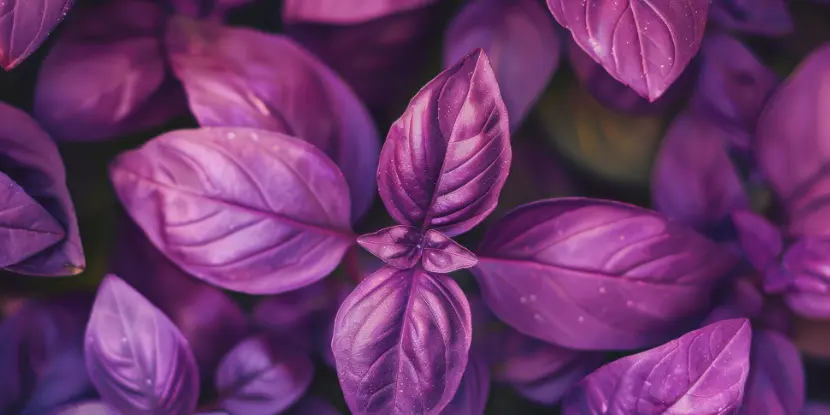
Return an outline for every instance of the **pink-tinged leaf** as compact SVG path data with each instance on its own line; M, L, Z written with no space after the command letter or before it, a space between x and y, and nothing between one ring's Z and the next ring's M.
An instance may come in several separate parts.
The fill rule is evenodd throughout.
M830 405L822 403L809 402L804 408L800 415L830 415Z
M453 415L483 415L489 394L490 386L490 372L485 359L479 354L471 353L467 365L465 372L454 398L444 409L440 414Z
M709 18L716 24L726 29L752 34L767 36L782 36L793 32L793 21L788 9L788 0L713 0L709 14Z
M166 73L161 34L164 14L151 2L136 0L122 0L78 9L67 19L66 28L42 64L35 90L34 114L39 121L56 140L87 141L103 140L159 126L187 109L179 89Z
M0 267L7 267L12 266L28 258L61 241L64 237L64 231L58 222L41 206L28 195L24 190L5 174L0 173L0 247Z
M755 139L755 153L758 166L788 213L787 233L793 235L830 235L830 227L827 223L826 202L830 189L830 181L826 181L830 157L830 119L823 116L820 109L830 107L830 45L824 45L807 57L768 101L758 121Z
M477 264L477 258L474 254L445 235L435 230L431 229L426 232L423 241L423 247L424 247L422 264L425 270L432 273L437 273L444 274L463 269L471 268Z
M68 405L58 409L50 413L52 415L122 415L121 413L105 403L100 401L89 401Z
M617 360L600 368L578 383L564 399L563 415L626 415L630 414L647 415L670 414L734 414L740 407L750 366L750 347L752 336L749 321L745 319L733 319L715 323L688 333L661 346Z
M479 48L466 56L454 66L442 72L420 90L410 102L402 117L393 124L381 151L377 178L380 195L391 216L399 223L416 227L422 230L435 229L450 237L463 233L480 223L495 207L509 170L511 155L508 117L493 70L485 53Z
M335 320L332 348L336 361L339 380L349 407L354 414L439 414L455 395L467 366L471 337L471 319L469 306L461 289L453 280L446 276L429 274L418 267L407 270L385 267L363 280L342 304Z
M222 400L222 408L233 414L277 414L288 408L304 394L311 382L314 372L314 366L308 355L289 347L278 347L275 341L269 342L265 337L257 336L245 340L237 345L221 362L216 377L216 385Z
M725 34L710 34L705 37L701 49L702 61L697 86L691 100L692 108L701 111L726 132L725 137L730 140L730 144L742 149L748 149L759 116L766 102L780 82L780 78L770 69L763 65L753 53L739 41Z
M351 195L353 221L363 215L373 202L376 191L375 175L380 145L379 135L366 109L343 80L307 51L288 38L247 29L228 28L212 23L203 23L187 18L175 18L169 22L166 38L172 66L185 87L192 112L202 126L251 127L280 132L308 141L319 148L338 164L348 183Z
M478 262L474 254L448 237L435 230L429 230L424 234L417 228L409 226L398 225L382 229L376 232L359 237L357 241L362 247L392 267L399 269L408 269L414 267L422 258L422 265L426 271L434 273L447 273L472 267Z
M737 232L740 245L746 259L756 271L763 272L774 263L783 250L783 241L782 236L778 228L763 217L749 210L737 210L731 213L731 218Z
M445 35L443 57L444 67L449 68L471 51L480 48L489 56L508 111L511 129L515 131L520 125L549 82L559 64L561 44L552 19L536 0L475 0L468 3L451 22Z
M561 400L570 389L587 375L600 366L603 360L601 354L584 354L579 358L556 372L545 377L529 383L514 383L513 386L517 393L529 400L545 406L553 406L559 404Z
M729 135L705 116L694 112L684 112L674 119L664 137L652 172L652 198L656 209L670 219L679 221L701 231L717 226L729 218L729 214L734 210L750 208L750 200L737 171L730 158L725 137Z
M631 0L614 1L610 0L590 0L585 2L565 0L547 0L550 11L561 25L570 30L576 43L590 56L604 67L610 75L652 102L658 99L680 75L698 52L705 29L710 0L653 0L649 1Z
M624 350L659 344L693 327L709 309L714 284L734 266L734 257L714 243L682 224L668 220L655 212L630 205L602 200L578 198L562 198L535 202L515 209L489 229L477 252L479 263L472 270L481 287L485 303L499 318L525 334L565 347L583 350Z
M190 274L225 289L255 294L274 294L299 288L323 278L335 268L354 239L349 230L349 198L347 185L337 166L318 149L307 142L278 133L247 128L228 128L214 127L170 132L151 140L141 148L123 153L111 165L110 176L119 197L128 212L157 248L174 263Z
M7 70L13 69L40 47L50 33L64 18L74 3L74 0L44 0L40 1L22 0L10 0L0 3L0 66Z
M192 277L180 269L155 248L136 224L127 218L123 218L119 225L116 242L110 263L110 271L119 276L162 311L179 329L190 345L200 371L200 380L210 383L220 360L232 347L246 335L248 324L245 314L229 296L215 287Z
M327 402L314 396L306 395L299 402L286 412L287 415L340 415L340 413Z
M73 203L66 184L66 177L64 165L55 143L31 117L17 109L0 103L0 152L0 169L7 174L33 199L45 209L60 225L65 236L61 238L60 242L21 262L7 269L22 274L44 276L62 276L79 274L86 265Z
M285 23L324 23L342 25L360 23L428 6L440 0L398 0L394 1L382 0L287 0L283 2L282 17Z
M830 318L830 270L827 253L830 252L830 240L825 239L805 237L794 243L783 255L780 271L788 283L789 288L784 294L787 305L797 314L806 318L819 319Z
M199 378L195 360L186 340L175 326L165 315L125 282L114 275L107 275L99 287L86 332L85 355L87 370L103 401L123 413L147 412L174 415L189 415L194 412L199 394Z
M805 404L806 397L805 382L805 376L799 352L795 345L785 336L774 331L762 330L756 330L753 334L752 338L750 370L745 389L743 403L738 414L745 415L765 414L770 415L800 415Z

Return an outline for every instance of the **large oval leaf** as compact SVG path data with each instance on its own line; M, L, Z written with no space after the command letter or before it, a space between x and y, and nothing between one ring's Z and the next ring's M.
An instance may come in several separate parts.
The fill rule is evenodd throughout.
M66 15L73 4L75 0L43 0L39 1L23 0L9 0L0 3L0 66L7 70L14 68L41 46L51 32L61 21Z
M159 36L163 27L163 13L154 3L137 0L124 0L77 8L66 22L66 29L49 52L39 71L35 92L34 112L36 117L56 140L86 141L103 140L161 125L172 117L185 112L186 107L180 90L167 75L162 40Z
M631 414L646 415L679 414L732 414L740 407L749 370L750 345L752 336L749 322L745 319L733 319L718 322L688 333L679 338L656 348L620 359L602 367L584 379L574 387L564 400L563 415L626 415Z
M314 373L314 366L308 355L288 347L279 347L261 335L244 340L232 349L221 362L216 377L216 385L222 400L222 407L232 414L275 414L280 413L289 407L303 395L310 384Z
M655 212L629 205L609 201L577 198L562 198L542 201L525 205L509 213L489 230L478 250L479 262L473 270L481 288L485 302L497 316L521 332L569 348L592 350L617 350L639 348L667 340L694 326L710 306L713 284L730 270L734 259L715 244L684 225L670 221Z
M764 330L754 332L752 340L751 353L751 365L743 401L739 414L746 415L762 414L775 415L800 415L805 405L806 396L805 383L805 376L800 355L794 344L785 336L776 332Z
M615 78L651 101L658 99L680 75L698 51L704 32L710 0L652 0L648 1L630 0L617 1L605 0L572 1L568 0L547 0L550 11L561 25L570 30L576 43Z
M451 22L444 39L444 67L450 68L471 51L481 47L490 58L509 114L511 129L516 130L545 88L558 67L561 45L553 21L536 0L476 0L467 4Z
M382 0L287 0L283 2L282 17L285 22L290 23L304 22L338 24L353 24L367 21L427 6L439 0L398 0L394 1Z
M100 285L86 331L85 352L86 365L91 378L103 400L121 412L126 413L189 415L194 412L199 392L198 369L187 342L177 328L165 315L125 282L114 275L107 275Z
M66 184L66 175L64 165L57 147L54 142L32 118L20 110L0 103L0 150L0 169L18 184L54 218L62 226L65 236L59 243L7 269L26 275L55 276L75 275L83 271L86 265L73 203Z
M192 275L226 289L257 294L284 292L307 285L324 277L336 267L345 251L355 241L349 230L349 198L347 185L336 165L311 144L283 134L247 128L214 128L168 132L137 149L123 154L112 164L110 175L118 195L127 210L157 248L176 264Z
M353 220L359 218L372 204L376 190L375 174L380 146L380 138L371 118L361 102L341 78L308 52L288 38L247 29L234 29L184 18L175 18L168 23L167 44L173 68L185 87L192 112L202 126L253 127L284 133L308 141L322 150L338 164L348 183L351 194Z
M494 72L485 53L480 48L466 56L455 65L441 73L421 89L410 102L402 117L393 124L382 149L377 177L380 195L391 216L399 223L420 228L422 232L433 228L450 237L463 233L478 224L495 208L499 194L508 174L511 157L508 117Z
M430 274L419 268L404 270L384 267L361 282L342 304L335 320L332 346L341 386L350 409L357 414L439 414L455 395L466 369L471 341L471 319L469 305L460 288L450 277Z

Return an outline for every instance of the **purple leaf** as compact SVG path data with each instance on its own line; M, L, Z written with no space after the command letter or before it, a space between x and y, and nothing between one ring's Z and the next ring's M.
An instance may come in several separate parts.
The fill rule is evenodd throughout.
M793 32L793 21L788 9L788 0L713 0L709 15L712 21L721 27L750 34L769 36L782 36Z
M680 75L698 51L704 32L710 0L656 0L645 2L630 0L619 1L599 0L584 2L561 0L547 0L550 11L561 25L570 30L576 43L597 62L601 64L614 78L627 85L652 102L658 99Z
M493 70L485 53L478 48L466 56L454 66L442 72L420 90L410 102L402 117L393 124L381 151L378 178L379 193L390 214L398 223L417 227L424 231L434 228L449 237L464 233L482 221L496 206L498 197L509 170L511 155L507 114Z
M159 126L186 109L181 92L166 73L161 35L163 27L163 14L153 2L134 0L119 0L76 10L67 21L66 28L42 64L38 77L35 92L34 112L36 117L55 139L77 141L92 141L108 139L118 135L135 132Z
M307 395L306 395L285 414L290 415L339 415L341 414L327 402L319 398Z
M779 77L770 69L763 65L753 53L738 40L723 34L710 34L705 37L701 49L702 60L698 84L691 99L691 106L706 113L711 120L729 134L724 134L735 147L747 149L756 124L764 104L778 85L780 81ZM723 2L738 1L743 0L719 0Z
M12 271L26 275L55 276L74 275L83 271L86 265L74 208L67 186L63 161L54 142L31 117L17 109L0 103L0 117L3 121L0 125L0 169L19 185L26 193L46 210L60 225L66 236L58 235L62 241L23 261L7 268ZM53 225L47 225L45 229L54 230Z
M803 410L800 415L830 415L830 405L822 403L812 402L807 404Z
M469 305L459 286L449 277L427 273L419 268L404 270L386 267L364 279L342 304L335 320L332 348L336 360L339 380L349 407L356 414L382 413L389 414L439 414L455 395L466 369L471 341L471 321Z
M444 68L451 67L471 51L480 48L489 56L508 111L511 131L518 128L551 79L559 64L561 44L552 20L546 11L534 0L474 0L466 5L451 22L445 35L443 56Z
M737 210L731 214L731 218L737 231L740 244L746 258L756 271L763 272L774 263L783 250L783 241L782 236L778 228L763 217L749 210Z
M513 385L517 393L529 400L545 406L553 406L559 404L564 395L578 382L602 364L602 354L589 354L585 353L572 363L545 377L528 383L514 383Z
M121 154L111 166L110 175L118 195L126 209L160 251L189 274L226 289L254 294L279 293L299 288L323 278L337 266L344 253L354 240L349 229L349 198L347 185L336 165L314 146L301 140L278 133L247 128L225 128L215 127L170 132L157 137L140 148Z
M819 319L830 318L830 268L827 264L828 260L827 253L830 249L830 240L806 237L799 240L786 251L782 259L781 270L785 279L792 284L785 294L785 300L788 306L797 314L808 318Z
M359 23L415 9L423 8L440 0L399 0L390 2L386 0L287 0L283 2L282 17L286 23L294 23L303 22L336 24L341 25Z
M105 403L100 401L88 401L86 402L78 403L65 406L51 413L51 415L120 415L122 414Z
M247 321L243 312L235 302L220 290L185 273L156 249L134 222L126 218L121 221L111 264L111 271L120 277L161 310L176 325L190 345L200 371L200 376L204 382L210 382L220 360L247 332Z
M7 267L12 266L28 258L57 243L64 238L64 232L61 226L52 216L9 177L0 172L0 246L4 247L0 253L0 267Z
M749 208L750 202L737 171L730 158L724 138L727 134L705 116L691 112L684 112L673 120L661 144L652 174L652 197L655 208L669 219L684 223L702 232L727 220L732 210Z
M199 394L199 378L195 360L186 340L175 326L165 315L125 282L113 275L107 275L99 287L86 332L85 353L86 365L91 378L104 401L123 413L147 412L175 415L189 415L194 412Z
M429 230L422 236L419 229L409 226L396 225L379 231L359 237L357 241L362 247L392 267L399 269L409 269L416 265L423 256L422 265L426 271L434 273L448 273L462 269L473 267L478 262L474 254L448 237L435 230Z
M742 406L738 414L800 415L805 403L805 377L800 356L794 344L786 337L773 331L757 330L752 335L751 358L751 364Z
M661 346L617 360L602 367L588 376L573 388L564 400L563 415L684 414L734 414L740 406L750 366L750 345L752 336L749 322L745 319L733 319L712 324L684 335Z
M60 23L74 3L74 0L47 0L39 1L17 0L10 0L0 3L0 54L0 66L7 70L13 69L40 47L54 28Z
M624 350L652 345L671 338L694 326L698 318L708 311L713 284L730 270L734 262L732 256L707 239L682 224L670 221L655 212L630 205L597 199L563 198L538 201L515 209L490 228L477 252L479 263L473 270L488 307L501 319L523 333L565 347L586 350Z
M247 29L234 29L179 17L168 25L167 42L173 68L186 89L191 109L201 126L253 127L287 134L307 141L317 146L338 164L348 183L351 193L353 221L363 215L373 202L376 189L375 173L378 160L380 138L371 118L363 105L343 80L307 51L288 38Z
M282 412L289 407L303 395L310 384L314 373L314 365L307 355L287 347L280 347L260 335L242 341L221 361L216 377L216 385L222 400L222 407L229 412L235 414L274 414Z
M830 132L830 125L816 109L830 107L830 95L822 93L830 75L830 45L824 45L806 58L769 100L759 119L755 139L755 155L760 169L774 191L782 201L789 217L788 234L830 235L830 228L827 224L826 203L830 183L826 180L830 157L830 146L826 145Z
M485 359L480 355L475 353L471 353L462 380L454 397L441 413L448 415L483 415L488 398L490 387L490 373Z

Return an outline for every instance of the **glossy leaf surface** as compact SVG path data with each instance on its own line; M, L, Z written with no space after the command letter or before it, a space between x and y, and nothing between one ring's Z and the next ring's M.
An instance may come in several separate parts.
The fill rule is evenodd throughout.
M427 6L439 0L398 0L394 1L382 0L287 0L283 2L282 18L289 23L306 22L336 24L353 24L375 19Z
M51 32L67 14L74 3L74 0L43 0L39 1L23 0L8 0L0 4L0 66L7 70L11 70L18 65L41 46Z
M289 38L246 29L227 28L214 23L202 23L188 18L176 18L169 22L166 38L173 68L185 87L192 112L202 126L235 127L251 127L283 133L308 141L319 148L338 164L348 183L351 194L353 220L359 218L372 204L376 190L375 174L380 146L378 133L370 116L360 101L342 79L311 54Z
M596 0L583 2L564 0L547 0L549 9L560 24L569 30L577 44L615 78L652 102L659 98L680 75L698 51L704 32L710 0L662 0L648 1L626 0L622 1Z
M247 128L214 128L172 131L156 138L139 149L124 153L111 165L110 176L121 202L157 248L177 265L194 276L226 289L259 294L284 292L307 285L324 277L336 267L345 251L353 242L349 229L349 197L346 182L334 163L311 144L283 134Z
M744 415L758 414L781 415L800 415L805 403L805 376L800 356L796 347L787 337L773 331L763 330L756 330L753 334L751 350L751 362L750 371L745 390L743 403L738 413Z
M85 351L86 366L91 378L103 400L122 413L163 413L173 415L189 415L194 412L199 392L198 369L187 342L172 322L159 310L125 282L114 275L108 275L99 287L86 332Z
M449 68L471 51L480 48L489 56L509 114L511 129L516 130L549 82L558 67L561 47L559 38L549 15L536 0L476 0L467 3L450 24L445 35L443 55L444 68Z
M221 361L216 377L216 385L222 400L222 407L233 414L273 414L280 413L289 407L303 395L310 384L314 373L313 363L306 354L288 347L279 347L273 342L269 342L265 337L257 336L242 341Z
M563 415L684 414L732 414L740 407L750 367L750 345L752 336L749 322L745 319L733 319L718 322L688 333L666 344L644 352L622 358L602 367L578 383L564 400Z
M415 227L398 225L380 230L374 233L364 235L358 238L358 243L365 249L394 268L403 269L413 268L421 258L425 271L436 273L448 273L461 269L473 267L477 262L475 255L459 244L437 231L430 230L423 234Z
M443 275L432 275L419 268L400 270L390 267L384 267L361 282L342 304L335 320L332 346L341 386L350 409L357 414L383 413L390 414L439 414L455 395L467 366L472 330L469 306L463 292L453 280Z
M378 173L379 193L390 214L398 223L419 228L423 231L435 229L450 237L463 233L482 221L496 206L499 193L508 175L511 157L508 117L494 72L485 53L478 48L466 56L454 66L442 72L420 90L410 102L402 117L393 124L381 151Z
M515 209L490 229L476 252L480 261L473 271L482 290L484 300L497 316L521 332L565 347L589 350L622 350L652 345L671 338L694 325L693 320L705 313L711 301L712 285L732 267L734 259L715 244L684 225L670 221L655 212L629 205L597 199L564 198L539 201Z

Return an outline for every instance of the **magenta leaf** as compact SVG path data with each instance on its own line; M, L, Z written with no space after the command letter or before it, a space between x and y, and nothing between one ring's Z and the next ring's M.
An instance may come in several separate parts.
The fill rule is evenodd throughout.
M86 331L85 354L87 370L103 401L123 413L143 412L176 415L189 415L194 412L199 392L199 378L195 360L186 340L175 326L165 315L125 282L114 275L107 275L100 285Z
M830 270L827 253L830 248L830 240L819 238L804 237L790 246L783 256L780 271L784 276L766 276L767 280L773 277L783 278L790 283L789 288L784 294L787 305L797 314L808 318L821 319L830 318Z
M263 335L246 339L237 345L221 362L216 377L216 385L222 400L222 408L233 414L275 414L280 413L289 407L303 395L310 384L314 373L313 363L307 355L289 347L280 347L274 342L269 342Z
M753 34L768 36L782 36L791 33L794 27L787 0L713 0L709 15L712 21L723 28Z
M41 46L51 32L61 21L66 15L74 3L74 0L44 0L40 1L18 0L10 0L0 3L0 64L6 71L14 68Z
M282 17L286 23L308 22L313 23L326 23L342 25L359 23L411 10L425 7L439 0L398 0L394 1L382 0L285 0L283 4Z
M751 358L751 364L743 401L739 414L746 415L762 414L777 415L800 415L806 401L805 376L800 356L796 347L787 337L774 331L762 330L756 330L752 335Z
M335 268L346 250L354 241L349 228L349 198L347 185L337 166L318 149L307 142L278 133L247 128L213 128L168 132L152 140L139 149L127 152L118 157L111 166L110 175L118 195L126 209L156 247L177 265L190 274L225 289L255 294L279 293L299 288L323 278Z
M471 321L469 305L459 286L450 277L426 272L418 267L406 270L385 267L363 280L346 299L338 312L335 320L332 346L341 386L350 410L356 414L384 413L389 414L439 414L455 395L466 369L471 341Z
M433 228L450 237L463 233L480 223L496 206L499 194L508 174L511 157L509 129L507 114L493 70L485 53L479 48L466 56L454 66L442 72L420 90L410 102L402 117L393 124L381 151L377 177L380 195L390 214L398 223L413 226L425 231Z
M547 0L549 9L559 23L570 31L577 44L616 79L625 84L652 102L658 99L680 75L698 51L704 32L710 0L659 0L645 1L625 0L621 1L603 0L578 1L560 0Z
M349 185L352 203L352 218L357 219L371 206L376 191L375 178L380 142L378 133L366 109L345 82L310 53L286 37L268 34L248 29L235 29L178 17L168 24L167 43L173 68L186 89L191 109L201 126L252 127L284 133L307 141L317 146L339 165Z
M737 232L740 245L745 257L755 270L763 272L776 261L783 249L783 241L781 233L776 226L763 217L749 210L737 210L731 213L731 218Z
M416 265L421 258L424 269L429 272L438 273L448 273L462 269L472 267L478 262L474 254L448 237L435 230L429 230L424 234L416 227L398 225L382 229L376 232L359 237L357 241L362 247L392 267L399 269L409 269Z
M480 415L484 413L485 408L489 394L490 386L490 372L485 359L479 354L471 353L462 380L454 397L441 413L448 415Z
M729 215L733 210L749 208L750 200L737 171L730 158L725 138L728 134L704 115L693 112L684 112L674 119L664 137L652 172L652 198L654 206L671 220L677 220L703 232L729 219Z
M68 405L50 413L50 415L123 415L102 401L88 401L69 405Z
M44 61L38 76L35 92L34 112L37 119L57 140L91 141L108 139L121 134L135 132L161 125L174 116L184 112L186 106L180 92L166 74L161 33L163 26L163 14L154 3L137 0L118 0L75 10L66 23L66 28Z
M55 143L32 118L22 111L0 103L0 149L0 169L5 173L57 221L62 229L59 233L60 241L17 264L8 266L9 270L22 274L44 276L59 276L74 275L83 271L86 265L73 203L66 184L66 177L64 165ZM18 209L12 212L4 212L5 216L22 210ZM21 238L18 243L24 242L28 238ZM25 206L26 200L20 200ZM10 188L5 190L14 193Z
M444 66L448 69L471 51L480 48L489 56L508 111L511 130L516 130L545 88L558 67L561 47L560 40L549 15L535 0L475 0L468 3L451 22L444 39ZM522 66L514 63L522 61Z
M0 253L0 267L7 267L12 266L28 258L57 243L64 238L64 231L58 222L39 204L34 200L18 185L6 175L0 172L0 246L4 247Z
M623 350L653 345L671 338L694 326L710 307L713 285L733 267L734 258L714 243L682 224L670 221L655 212L630 205L597 199L563 198L539 201L515 209L489 229L476 253L480 261L473 271L480 285L486 305L501 319L523 333L565 347L586 350Z
M733 319L715 323L688 333L661 346L617 360L600 368L578 383L564 399L563 415L636 414L641 415L674 414L733 414L740 407L750 366L750 346L752 334L749 322L745 319Z

